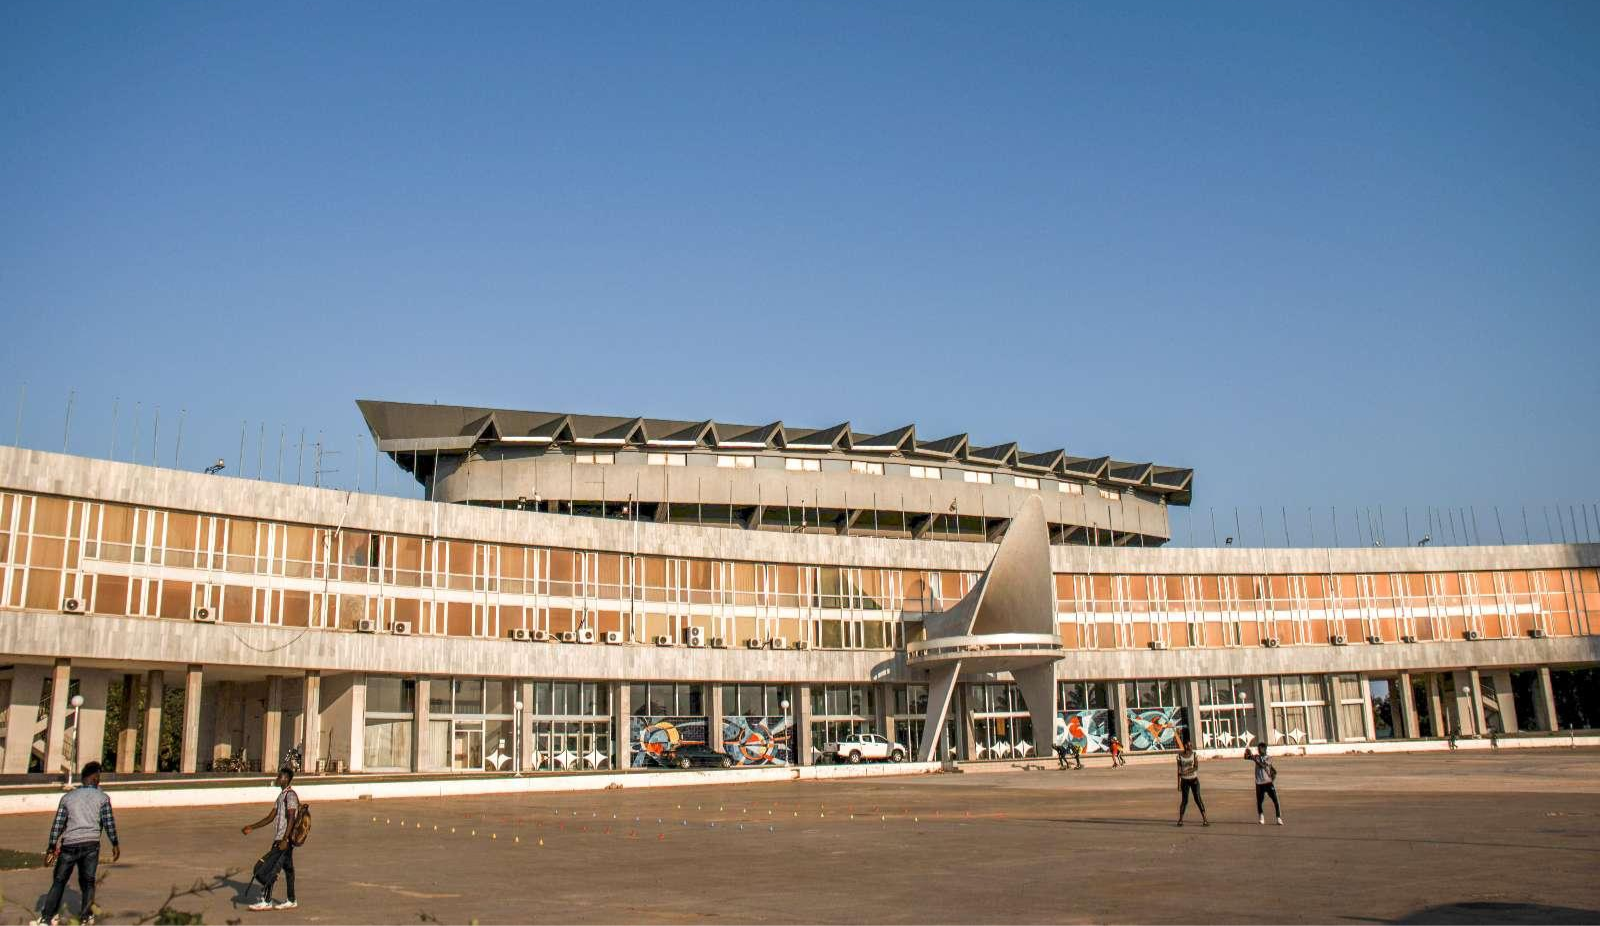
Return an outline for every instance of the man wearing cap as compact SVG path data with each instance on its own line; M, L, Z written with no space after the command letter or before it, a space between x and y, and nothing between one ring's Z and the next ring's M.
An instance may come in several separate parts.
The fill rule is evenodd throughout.
M118 835L109 797L100 789L101 763L91 761L81 769L81 785L61 797L50 833L46 861L54 864L53 883L35 924L50 924L55 922L68 879L76 867L81 897L79 920L86 926L94 925L93 904L102 829L112 846L112 862L120 858Z

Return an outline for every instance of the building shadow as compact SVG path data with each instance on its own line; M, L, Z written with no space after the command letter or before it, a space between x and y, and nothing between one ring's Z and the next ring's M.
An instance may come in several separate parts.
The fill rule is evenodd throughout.
M1530 903L1480 902L1462 902L1421 908L1393 921L1400 924L1451 924L1455 926L1475 926L1481 924L1589 924L1600 922L1600 910L1586 909Z

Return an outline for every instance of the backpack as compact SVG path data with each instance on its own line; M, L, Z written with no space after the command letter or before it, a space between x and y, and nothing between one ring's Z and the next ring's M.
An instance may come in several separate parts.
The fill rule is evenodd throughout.
M303 846L309 836L312 824L310 808L309 804L301 803L288 836L289 843L295 847Z

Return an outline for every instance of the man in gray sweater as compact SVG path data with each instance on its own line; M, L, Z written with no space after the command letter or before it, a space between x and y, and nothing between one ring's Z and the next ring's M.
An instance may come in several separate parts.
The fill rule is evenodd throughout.
M94 925L93 904L102 829L112 845L112 862L120 859L120 845L109 798L100 788L101 764L89 761L81 771L81 786L61 797L50 833L46 861L54 864L53 883L35 924L50 924L55 922L68 879L76 867L81 897L79 919L86 926Z

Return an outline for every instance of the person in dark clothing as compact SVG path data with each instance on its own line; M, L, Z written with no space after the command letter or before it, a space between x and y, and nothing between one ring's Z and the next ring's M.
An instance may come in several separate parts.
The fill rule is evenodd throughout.
M1258 824L1264 824L1264 798L1270 797L1274 805L1276 822L1280 826L1284 825L1278 796L1275 787L1276 771L1267 755L1267 747L1265 743L1258 743L1255 756L1246 750L1243 757L1254 764L1254 776L1257 808L1258 812Z
M299 797L291 788L294 772L286 766L281 768L276 779L280 792L274 804L274 810L257 822L242 828L242 833L247 835L254 830L275 823L275 835L269 852L279 852L278 861L264 877L261 899L249 905L249 910L256 911L293 909L297 907L293 856L294 846L290 839L300 807ZM271 895L279 870L285 875L287 900L276 903L272 902Z
M1177 759L1177 775L1181 798L1177 826L1183 826L1185 813L1192 793L1195 804L1201 815L1203 826L1210 826L1201 793L1198 775L1198 758L1191 746L1180 738Z
M120 859L120 845L109 798L100 788L101 766L99 762L89 762L81 769L81 785L61 798L49 835L46 862L54 865L53 882L35 924L55 923L67 882L76 868L81 896L79 919L86 926L93 926L95 919L93 906L102 830L112 846L112 862Z

